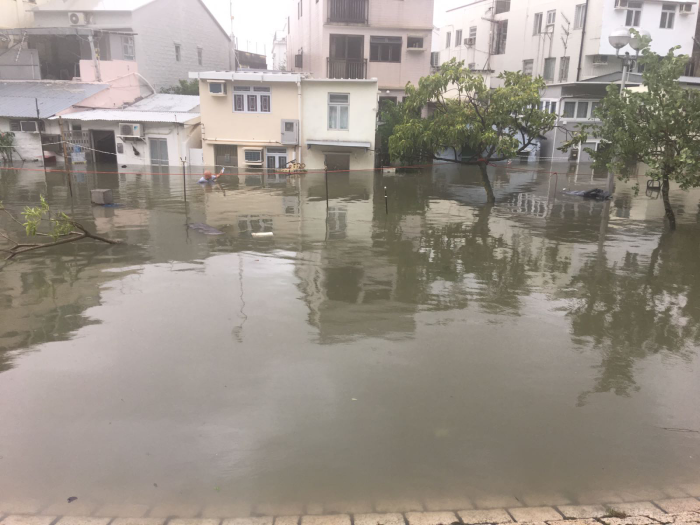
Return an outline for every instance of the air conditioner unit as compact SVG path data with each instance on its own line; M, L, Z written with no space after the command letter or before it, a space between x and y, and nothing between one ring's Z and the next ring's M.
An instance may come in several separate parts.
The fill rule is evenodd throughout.
M140 138L144 136L144 128L142 124L134 123L119 123L119 136L124 137L129 137Z
M615 0L614 8L617 9L626 9L628 6L628 0Z
M593 58L593 65L597 66L600 65L607 65L608 63L608 56L606 55L594 55Z
M89 18L87 14L82 12L69 12L68 15L69 23L74 26L81 26L89 24Z
M464 45L468 47L473 47L475 44L475 38L471 37L464 39Z
M299 139L298 134L299 120L281 120L281 138L280 143L286 145L298 145Z
M679 14L684 15L692 14L693 10L694 4L690 3L680 3L679 6Z

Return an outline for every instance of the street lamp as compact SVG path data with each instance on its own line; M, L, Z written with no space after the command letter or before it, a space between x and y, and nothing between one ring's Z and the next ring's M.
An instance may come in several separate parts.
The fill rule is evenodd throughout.
M638 34L633 36L628 28L620 28L611 32L609 36L609 44L616 49L616 56L621 58L623 62L623 69L621 83L621 97L624 91L627 77L631 68L639 57L639 53L642 48L644 37L651 37L650 33L645 30L637 30ZM635 56L633 60L629 52L625 52L624 56L620 57L620 50L628 45L635 51Z

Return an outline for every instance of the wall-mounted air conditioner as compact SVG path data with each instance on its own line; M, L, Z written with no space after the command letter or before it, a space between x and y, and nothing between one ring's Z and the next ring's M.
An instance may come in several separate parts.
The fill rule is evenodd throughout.
M464 41L464 45L468 47L473 47L475 44L475 38L471 37L469 38L465 38Z
M626 9L628 6L628 0L615 0L614 8L617 9Z
M144 137L144 128L142 124L136 123L119 123L119 136L126 138L140 138Z
M299 141L298 133L299 121L297 120L281 120L281 138L280 143L286 145L298 145Z
M81 26L89 24L89 15L85 13L81 12L68 12L68 18L70 25L77 26Z

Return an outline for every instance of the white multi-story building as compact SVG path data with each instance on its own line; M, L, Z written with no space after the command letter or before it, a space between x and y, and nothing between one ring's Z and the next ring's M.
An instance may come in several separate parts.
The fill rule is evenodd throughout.
M381 98L401 101L407 81L417 85L419 79L430 73L430 64L433 11L434 0L296 0L292 3L294 12L287 20L287 70L308 73L315 78L350 79L378 78Z
M273 38L272 54L273 66L273 70L279 71L283 71L287 69L286 33L284 31L276 31Z
M664 2L654 0L489 0L475 0L447 12L449 22L441 28L440 62L444 63L452 58L464 61L470 68L482 71L489 86L499 85L497 77L502 71L520 71L544 78L548 86L543 96L545 107L559 115L559 131L551 133L542 143L541 155L559 158L572 158L556 149L566 137L566 130L591 119L593 108L604 95L607 84L621 81L622 62L609 42L610 33L620 28L646 30L651 34L653 51L664 55L672 46L680 46L678 53L692 55L697 20L698 0ZM639 69L634 69L629 79L631 84L640 83ZM578 157L574 151L573 158L588 160L584 152ZM634 53L628 46L622 52ZM586 145L594 149L594 143Z

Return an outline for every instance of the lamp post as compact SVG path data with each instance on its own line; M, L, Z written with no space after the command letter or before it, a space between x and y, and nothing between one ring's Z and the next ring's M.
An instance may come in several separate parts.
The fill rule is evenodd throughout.
M633 36L628 28L620 28L611 32L609 36L609 42L616 50L616 56L622 59L623 67L621 82L621 97L626 87L626 82L630 69L632 68L639 56L639 53L643 45L643 38L651 36L649 32L641 29L637 30L638 34ZM635 56L633 59L629 52L625 52L624 56L620 57L620 50L628 45L635 51Z

